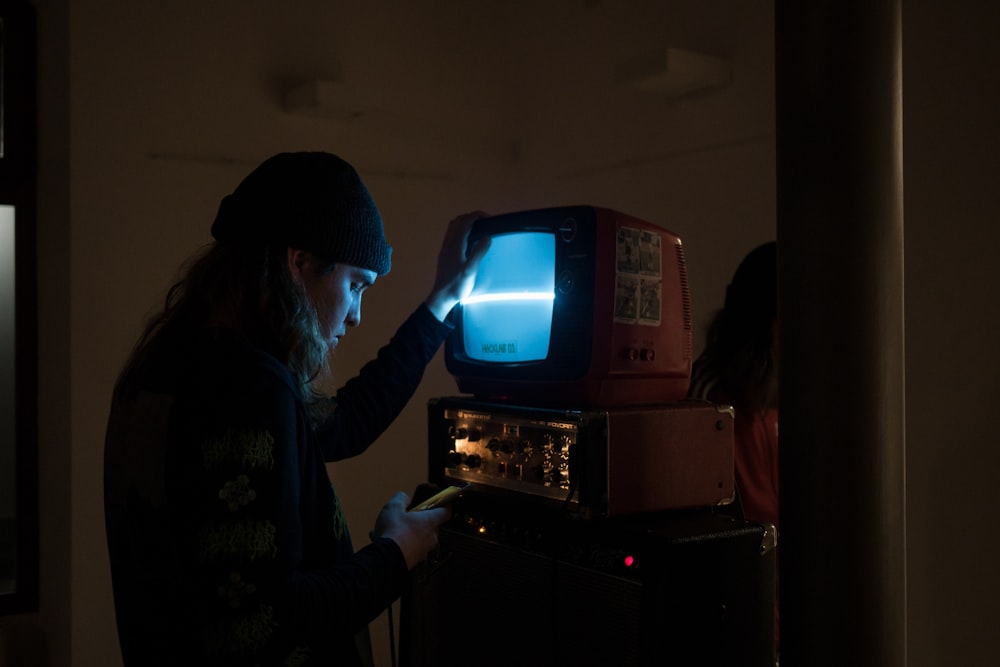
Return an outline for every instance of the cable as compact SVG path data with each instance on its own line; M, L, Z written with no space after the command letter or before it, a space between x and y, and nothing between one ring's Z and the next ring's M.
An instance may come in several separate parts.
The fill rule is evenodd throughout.
M389 634L390 650L390 663L391 667L397 667L396 646L393 619L393 606L391 601L387 609Z

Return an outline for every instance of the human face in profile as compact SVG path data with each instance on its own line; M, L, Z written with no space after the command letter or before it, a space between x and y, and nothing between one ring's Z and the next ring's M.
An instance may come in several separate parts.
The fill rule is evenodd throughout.
M335 264L331 270L322 263L314 253L296 249L289 249L289 269L293 280L302 287L316 311L323 340L331 350L335 349L349 328L360 325L362 297L367 288L374 284L377 275L374 271L347 264Z

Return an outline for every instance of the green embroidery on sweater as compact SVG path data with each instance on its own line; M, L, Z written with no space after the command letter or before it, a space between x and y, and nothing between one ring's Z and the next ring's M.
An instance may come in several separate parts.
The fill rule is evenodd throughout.
M224 599L229 607L235 609L245 606L248 600L254 596L257 590L256 585L251 582L245 582L239 572L232 572L223 583L217 586L217 594L219 598Z
M207 631L206 640L207 654L217 656L231 656L258 650L272 638L274 626L273 609L267 605L258 605L250 612L239 616L223 619L211 629Z
M233 640L238 647L255 650L264 644L272 636L273 612L271 606L261 605L256 611L243 617L234 623L232 627Z
M218 494L219 499L225 502L229 510L234 512L247 505L251 502L256 499L256 491L250 487L250 481L247 475L239 475L235 480L226 482Z
M302 647L296 647L282 663L282 667L300 667L310 658L310 652L308 648Z
M274 465L274 438L268 431L240 431L228 430L221 437L204 442L202 446L202 455L205 468L210 469L223 463L237 463L252 469L259 469L270 470Z
M202 556L204 560L235 558L245 558L251 561L261 558L273 558L276 553L276 528L271 522L245 520L234 523L218 526L204 530L201 539Z
M347 532L347 520L338 496L333 492L333 526L334 534L338 540L343 540Z

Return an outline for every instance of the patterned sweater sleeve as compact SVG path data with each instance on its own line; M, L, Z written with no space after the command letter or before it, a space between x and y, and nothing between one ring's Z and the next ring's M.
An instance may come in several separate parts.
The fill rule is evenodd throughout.
M453 328L450 324L438 321L425 305L421 305L400 327L387 345L380 349L376 358L365 365L358 376L349 381L336 392L335 407L331 415L316 431L326 461L336 461L362 453L378 438L399 414L413 395L422 379L426 367Z
M235 371L234 389L204 413L196 396L188 413L183 403L178 406L179 423L195 426L192 432L177 440L190 448L172 463L179 471L172 493L180 510L177 518L187 562L192 570L191 614L202 634L202 644L209 655L262 657L277 664L296 657L337 654L353 647L353 635L377 616L400 593L406 574L405 561L395 542L380 539L354 554L340 505L330 485L320 454L311 444L305 411L286 377L259 368L254 372Z

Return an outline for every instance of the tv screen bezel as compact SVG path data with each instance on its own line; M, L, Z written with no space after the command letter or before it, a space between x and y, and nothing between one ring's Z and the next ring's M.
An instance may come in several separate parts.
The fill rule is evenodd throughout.
M494 378L523 381L570 380L584 377L590 369L594 323L595 254L597 246L596 215L592 207L574 206L505 214L480 219L474 223L468 239L470 248L483 237L524 232L539 232L552 234L555 238L555 288L548 355L542 360L518 362L493 362L476 360L469 356L464 347L463 306L456 306L450 317L456 329L446 342L446 363L452 375L482 375Z

